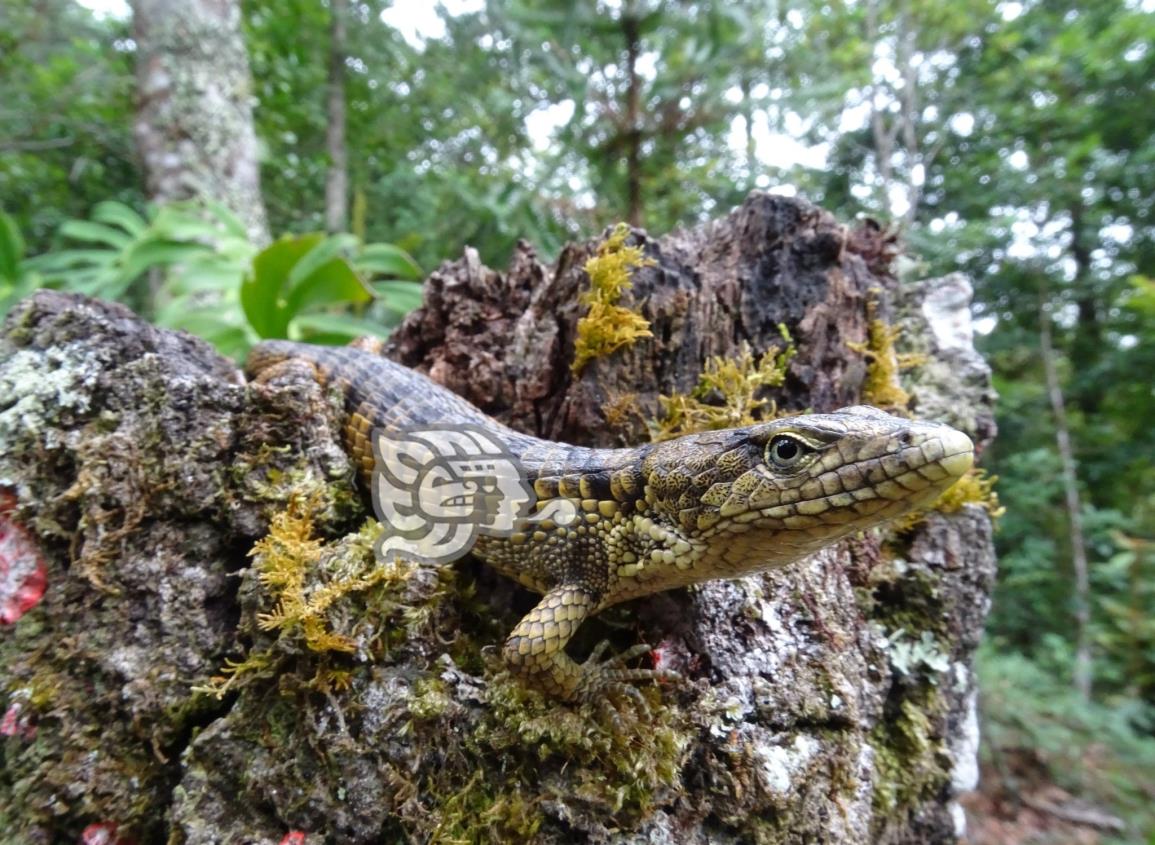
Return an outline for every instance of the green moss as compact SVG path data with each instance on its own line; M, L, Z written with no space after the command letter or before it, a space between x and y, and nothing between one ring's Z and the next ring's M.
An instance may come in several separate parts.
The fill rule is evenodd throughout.
M913 511L894 523L896 530L901 533L910 531L926 520L927 513L934 512L950 514L959 512L966 504L978 504L985 510L993 522L997 522L1006 512L994 487L999 477L989 475L985 469L973 467L944 492L925 510Z
M597 255L586 262L585 269L590 279L590 290L582 295L582 302L590 307L588 311L578 322L574 358L571 368L574 374L580 374L590 360L607 356L641 338L652 336L648 321L639 314L619 304L622 297L632 288L631 271L639 267L653 266L657 262L646 258L639 247L627 246L625 242L630 233L628 225L619 224L610 236L599 248Z
M910 396L902 387L899 380L899 372L925 363L925 356L897 353L895 342L901 334L901 328L888 325L877 317L877 302L872 300L867 305L867 340L862 343L846 343L849 348L862 354L866 360L867 372L861 391L861 398L863 402L885 409L893 413L904 413L908 411Z
M384 564L374 555L374 544L381 528L374 520L368 520L359 531L329 544L314 536L314 500L294 496L288 508L274 517L267 535L257 542L250 553L258 589L255 598L260 608L253 614L250 635L268 634L241 659L227 660L221 672L193 690L219 698L256 678L276 676L287 657L314 656L313 661L297 665L298 677L311 677L310 687L324 694L350 687L353 674L339 659L361 649L386 654L401 638L428 623L429 605L438 598L437 590L416 603L403 594L419 565L399 559Z
M415 681L407 705L414 747L436 748L441 765L423 767L414 791L421 799L423 813L406 824L410 837L445 843L483 843L497 841L522 841L536 834L546 821L543 806L558 799L587 808L602 824L632 826L653 811L658 801L681 789L680 773L693 733L688 717L677 708L664 704L657 688L641 689L641 703L628 698L615 707L609 704L568 706L546 697L500 671L487 677L479 706L469 709L469 729L458 729L467 712L449 693L443 679L426 676ZM580 779L565 796L556 796L551 775L565 771L580 772Z
M942 753L941 738L934 735L933 724L946 705L935 687L925 686L903 697L897 704L897 711L879 723L871 733L870 743L875 752L875 776L873 798L876 825L893 820L895 816L901 816L904 810L931 799L951 777L946 765L947 756Z
M678 393L660 397L661 413L651 427L651 437L655 442L697 432L743 426L774 418L777 414L776 404L763 395L767 388L781 387L786 377L789 364L797 351L785 326L780 324L779 329L785 344L782 348L771 348L756 360L749 345L743 342L736 357L729 358L716 356L709 359L694 388L689 394Z

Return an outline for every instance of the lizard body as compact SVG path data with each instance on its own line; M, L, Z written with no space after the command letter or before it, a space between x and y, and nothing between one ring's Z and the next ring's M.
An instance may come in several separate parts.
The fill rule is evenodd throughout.
M902 419L863 405L830 413L788 417L735 429L708 432L626 449L592 449L556 443L516 432L420 374L362 349L318 347L284 341L267 341L254 348L247 363L250 375L262 380L287 363L306 364L320 384L337 388L345 400L345 445L366 482L374 469L373 433L420 425L477 425L519 459L541 506L562 498L571 501L578 519L564 526L547 520L530 523L509 537L479 536L472 552L500 572L544 596L537 606L520 621L506 642L502 654L512 670L549 693L568 700L590 698L607 687L655 676L654 671L622 668L622 664L647 649L642 645L601 664L596 654L581 665L565 654L565 646L583 620L611 605L648 594L718 578L733 578L789 564L842 538L928 505L973 465L973 445L966 435L944 425Z

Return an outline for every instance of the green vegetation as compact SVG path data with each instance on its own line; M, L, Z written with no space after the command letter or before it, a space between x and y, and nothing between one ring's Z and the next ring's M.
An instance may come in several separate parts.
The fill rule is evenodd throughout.
M574 360L571 367L575 374L580 374L589 360L608 356L639 339L652 336L647 319L619 303L632 286L631 271L637 268L656 265L655 261L645 258L642 249L636 246L627 246L625 242L630 233L628 225L620 224L599 248L597 254L586 262L585 269L590 281L590 289L581 295L582 304L588 306L588 312L578 321Z
M236 216L218 203L174 203L152 210L148 219L124 204L109 201L97 204L90 219L67 220L57 232L66 247L26 258L24 242L13 218L4 214L0 219L0 314L29 291L42 287L65 289L129 304L163 327L188 330L214 343L221 352L241 359L254 341L266 338L290 338L322 343L343 343L362 335L382 336L419 302L421 270L407 253L392 244L362 244L355 236L314 233L283 237L259 251Z
M785 346L779 349L769 349L756 360L748 344L742 343L737 355L731 358L716 356L709 359L693 390L687 394L678 393L659 398L661 411L658 419L650 425L652 440L661 441L689 433L747 425L772 419L777 415L777 406L767 395L767 389L782 386L789 363L795 353L795 348L785 326L779 326Z

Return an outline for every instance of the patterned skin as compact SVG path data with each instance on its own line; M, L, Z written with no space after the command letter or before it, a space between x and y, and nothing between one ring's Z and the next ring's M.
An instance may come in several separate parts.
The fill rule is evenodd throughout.
M518 458L536 492L538 507L559 497L570 500L579 511L578 520L562 526L548 520L531 522L509 537L480 537L472 551L500 572L544 596L536 607L518 623L502 650L508 666L527 681L564 700L591 700L612 688L659 676L654 670L625 668L626 663L649 649L640 645L600 663L601 647L582 665L563 650L581 622L605 607L640 596L718 578L734 578L787 565L834 542L930 504L973 465L973 445L965 434L943 425L898 418L866 405L789 418L625 449L591 449L555 443L513 431L420 374L363 349L318 347L274 340L255 347L247 366L251 376L266 380L286 366L307 366L322 385L337 387L346 400L346 447L368 482L374 466L371 434L410 426L469 423L482 426Z

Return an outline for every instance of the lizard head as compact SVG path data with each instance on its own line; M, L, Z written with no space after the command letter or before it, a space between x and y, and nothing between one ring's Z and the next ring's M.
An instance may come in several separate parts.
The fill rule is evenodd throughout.
M643 462L647 503L652 514L691 542L698 541L717 569L736 574L783 565L850 534L867 529L928 505L973 466L973 444L965 434L945 425L903 419L864 405L829 413L789 417L747 427L687 436L655 446Z

